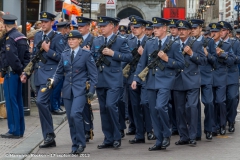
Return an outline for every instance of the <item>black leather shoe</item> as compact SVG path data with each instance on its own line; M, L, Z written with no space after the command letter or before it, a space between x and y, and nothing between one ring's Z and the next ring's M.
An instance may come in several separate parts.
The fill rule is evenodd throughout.
M90 131L86 131L85 136L86 142L89 142L90 138L91 139L90 135Z
M134 138L133 140L129 140L130 145L131 144L140 143L145 143L145 139L138 139Z
M220 129L220 135L225 135L226 131L225 126L221 126Z
M234 123L229 123L229 126L228 131L230 132L234 132L235 130Z
M208 140L212 140L212 133L210 132L206 132L206 139Z
M55 115L62 115L66 113L66 111L63 111L59 109L57 110L52 111L52 114Z
M197 144L196 140L191 140L190 139L189 144L195 146Z
M113 147L115 148L119 148L121 145L121 140L117 140L113 142Z
M174 135L179 135L179 132L177 131L173 131L172 133L172 137Z
M55 134L53 133L49 133L44 141L44 144L40 145L39 148L45 148L52 147L56 147L56 143L54 139L55 138Z
M1 138L7 138L18 139L24 136L21 136L23 135L18 136L11 134L7 132L8 133L2 134L1 133Z
M147 132L147 139L150 140L156 140L156 138L153 132Z
M170 146L170 137L166 137L165 139L165 136L162 142L162 147L164 148L168 148L166 147Z
M184 141L178 140L180 141L175 142L175 145L184 145L189 144L189 141Z
M150 146L148 150L151 151L161 150L165 150L167 148L162 148L162 146L157 146L155 145L151 147Z
M135 131L129 131L125 134L128 135L135 135Z
M113 148L113 144L103 144L105 143L102 144L97 146L98 149Z
M120 130L121 138L124 138L125 136L124 130Z
M201 141L201 137L196 137L196 141Z
M83 152L85 147L83 147L80 145L77 150L76 153L79 154Z

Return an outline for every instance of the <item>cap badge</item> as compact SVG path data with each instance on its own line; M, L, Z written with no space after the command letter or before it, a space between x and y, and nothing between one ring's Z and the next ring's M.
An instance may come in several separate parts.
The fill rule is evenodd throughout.
M101 23L103 23L103 21L101 17L99 19L100 24Z
M78 18L78 22L82 22L82 19L80 18Z
M170 24L174 24L173 18L170 23Z
M214 30L216 28L216 24L213 24L212 27Z
M181 27L184 25L182 21L179 23L180 28Z
M158 23L155 17L153 20L154 25L155 24Z
M74 35L71 33L69 33L69 37L72 37Z
M47 14L44 12L42 16L43 18L47 18Z
M223 26L224 26L224 23L222 22L219 23Z
M132 23L135 24L137 24L137 22L135 18Z

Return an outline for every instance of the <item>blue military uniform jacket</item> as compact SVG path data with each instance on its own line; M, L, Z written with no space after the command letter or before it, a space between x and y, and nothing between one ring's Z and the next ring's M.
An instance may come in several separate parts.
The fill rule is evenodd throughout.
M128 44L131 51L136 48L137 48L138 42L137 43L137 39L136 37L132 37L132 38L128 40ZM134 72L136 71L137 63L136 66L131 66L129 73L129 76L127 80L128 84L132 84L133 80ZM146 43L149 38L145 35L144 36L141 42L141 46L144 48ZM144 83L143 81L142 83Z
M227 81L227 85L234 84L238 84L239 82L239 71L238 64L240 64L240 42L236 39L230 39L230 38L226 41L229 42L231 44L234 56L233 54L234 58L235 56L235 61L233 65L228 65L228 72Z
M175 76L176 74L175 69L183 69L184 67L184 58L180 50L180 46L179 43L174 42L170 49L166 54L168 55L168 62L163 61L159 57L159 60L163 65L165 67L163 71L159 69L159 67L154 68L155 72L155 75L153 75L153 69L150 69L146 78L146 88L149 89L158 89L163 88L172 89L175 80ZM134 77L133 81L141 82L140 77L139 79L138 75L153 59L151 58L151 54L156 50L158 50L158 38L153 38L149 40L148 40L145 46L144 50L137 67ZM161 49L162 50L165 48L166 44L169 44L170 38L168 37L162 46Z
M9 66L11 67L13 71L19 75L21 75L23 70L29 62L30 61L29 46L27 43L27 38L22 33L18 32L18 30L14 28L13 29L6 33L5 37L2 38L4 38L4 42L1 49L2 51L1 53L0 68L5 68Z
M118 36L116 40L112 45L111 48L114 52L114 53L113 57L107 56L105 56L110 63L110 66L108 66L103 63L101 64L102 68L102 72L101 73L98 67L98 82L96 87L99 88L114 88L123 87L123 80L122 67L121 62L130 62L132 59L132 55L129 48L127 44L127 39L123 37L119 36ZM100 48L104 43L104 36L100 36L95 38L91 50L95 60L97 60L101 53L98 52ZM109 43L114 40L115 36L115 34L114 33L108 42Z
M94 36L91 34L90 33L86 39L85 39L81 45L81 49L82 48L87 45L90 45L91 48L93 42Z
M213 55L216 55L216 50L214 46L215 46L214 40L213 39L208 37L206 38L205 39L202 35L201 37L200 35L199 40L203 41L202 42L203 45L205 42L209 42L208 43L206 47L208 54L209 55L205 58L207 58L207 62L205 64L198 66L200 67L201 79L201 85L208 85L208 84L212 85L213 83L213 73L212 73L214 69L213 64L214 66L214 62L212 60Z
M214 87L219 86L226 86L227 84L227 71L228 73L227 65L233 65L236 59L232 52L232 47L230 43L228 42L223 42L221 49L224 50L224 54L223 52L219 57L216 53L212 58L214 62L215 71L214 69L213 76L213 85ZM216 44L215 42L215 49L220 42L219 40ZM218 58L224 59L223 60L223 62L219 62Z
M37 67L35 67L35 71L34 74L35 78L35 82L34 82L36 86L45 85L47 81L48 78L52 77L56 70L58 63L59 62L61 58L61 54L63 51L66 44L65 43L63 36L60 34L56 33L54 37L51 41L50 44L50 48L48 52L45 52L44 50L43 55L46 60L47 60L46 64L43 64L40 60ZM42 42L43 33L42 31L38 31L34 37L34 47L33 54L37 54L35 53L40 49L36 47L41 40ZM50 38L54 33L53 29L49 34L48 37Z
M196 88L200 88L201 84L201 80L200 73L199 65L203 65L206 64L207 59L204 53L201 40L200 42L199 40L195 41L192 47L193 54L192 57L186 54L184 56L185 64L185 68L181 70L178 70L173 90L178 90L183 91L192 89ZM187 45L189 45L193 40L192 38L188 38L188 39L184 47ZM186 65L187 64L190 66L186 67ZM180 43L182 42L180 41L179 41ZM182 45L181 48L182 50Z
M61 59L57 68L56 72L53 77L54 81L54 86L58 83L59 79L60 81L65 74L65 77L62 90L63 90L63 92L62 97L68 99L72 98L71 97L71 93L72 93L74 97L75 97L86 94L85 92L86 85L86 81L90 80L90 87L89 92L94 93L95 91L95 86L97 83L97 70L94 59L93 58L90 51L88 51L84 49L79 48L79 50L75 57L74 58L72 63L71 60L71 49L66 50L62 53L61 58Z

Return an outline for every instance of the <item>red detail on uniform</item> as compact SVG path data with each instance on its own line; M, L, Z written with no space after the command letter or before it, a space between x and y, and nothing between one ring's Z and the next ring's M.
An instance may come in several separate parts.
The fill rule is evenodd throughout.
M168 19L174 19L172 18L177 19L185 20L185 8L177 7L170 7L168 8L163 8L163 18Z
M114 1L112 0L108 0L107 4L114 4Z

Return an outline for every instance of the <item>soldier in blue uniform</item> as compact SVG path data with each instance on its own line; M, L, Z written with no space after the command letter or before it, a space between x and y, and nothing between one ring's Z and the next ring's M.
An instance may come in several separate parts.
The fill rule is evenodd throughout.
M52 80L53 87L62 79L65 73L65 77L63 87L63 95L62 95L67 113L68 122L69 122L70 133L72 141L72 154L78 154L84 151L84 149L86 146L86 142L84 128L83 111L85 106L86 100L85 85L86 81L90 80L90 87L89 92L87 95L88 98L93 99L93 95L95 91L95 86L97 82L97 69L93 58L90 51L81 48L79 45L82 40L82 36L79 31L74 30L69 33L68 38L68 44L71 49L65 50L62 54L61 59Z
M116 20L110 17L98 17L98 24L100 27L103 36L96 37L94 40L93 45L91 49L95 59L97 63L98 71L98 82L96 86L96 90L100 106L100 112L102 128L105 137L103 143L100 145L98 145L98 149L107 148L112 147L117 148L121 146L121 137L119 129L119 114L117 106L117 103L119 99L120 91L123 86L123 76L122 71L121 62L129 62L132 60L132 56L130 52L129 48L127 44L127 40L125 37L121 37L114 34L113 33L114 24ZM100 53L99 50L103 45L107 46Z
M80 17L76 17L77 19L78 31L82 34L83 38L83 43L79 46L84 49L91 50L92 45L95 37L89 32L90 30L90 24L92 20L92 19L84 17L78 16ZM91 119L90 107L88 103L86 101L86 104L84 108L83 115L84 121L84 125L86 141L88 142L90 138L90 131L93 130L93 121Z
M227 65L228 69L227 80L226 97L227 117L228 127L229 125L228 131L230 132L234 132L235 130L235 125L234 127L235 120L237 113L238 102L239 92L239 74L238 65L240 62L240 43L237 39L229 38L229 34L232 30L233 29L230 23L223 21L221 21L217 23L220 23L223 27L221 34L221 37L223 41L230 43L232 48L234 57L235 57L235 63L234 61L233 65Z
M178 131L176 118L176 114L173 97L173 90L171 90L171 97L169 103L169 107L168 111L170 120L171 129L172 135L177 135L179 134ZM178 19L169 19L169 21L170 21L168 26L171 34L169 37L170 39L174 41L174 40L179 39L178 33L178 29L176 25L176 21L177 23ZM178 42L177 40L176 42Z
M213 108L214 110L213 101L213 94L212 90L213 80L213 75L212 73L214 69L213 64L209 63L211 62L211 57L213 54L214 56L216 51L214 47L214 42L212 38L204 38L201 34L202 28L204 21L197 19L192 19L190 21L192 25L192 36L195 37L199 37L198 40L201 41L204 48L204 52L206 56L207 60L207 61L204 65L200 65L201 83L201 100L205 107L204 110L205 117L204 122L204 132L206 135L206 139L211 140L212 138L212 125L214 113ZM202 129L201 128L201 105L200 98L199 96L198 105L198 120L197 135L196 140L201 140Z
M0 63L1 75L4 79L3 87L4 91L4 98L5 96L7 114L8 132L0 135L3 138L19 138L23 136L25 129L24 115L22 95L22 84L19 77L22 73L23 69L25 68L28 63L30 59L29 51L29 47L27 42L27 38L15 28L17 17L13 15L7 14L9 15L3 15L2 17L5 28L7 32L3 38L3 42L1 48L1 58Z
M154 37L153 32L153 26L152 28L153 23L150 21L145 21L147 22L145 32L146 36L150 37L148 38L153 38Z
M213 79L213 83L214 115L214 120L213 124L212 135L215 136L217 135L218 131L220 131L220 134L223 135L226 133L225 127L226 123L226 113L227 115L226 105L225 100L226 102L226 92L227 80L228 72L227 65L232 65L235 61L235 57L233 56L231 44L229 42L225 42L221 39L220 38L220 34L222 27L223 26L218 23L212 23L208 25L211 29L211 37L214 33L215 36L213 38L215 42L216 54L211 56L211 58L214 63Z
M170 39L167 35L167 26L169 21L163 18L153 17L152 19L155 38L148 40L145 46L143 53L139 62L133 79L132 88L135 89L137 85L137 82L141 82L138 76L141 71L147 66L149 67L149 71L146 77L146 84L148 100L154 133L156 137L155 145L149 148L149 151L152 151L164 149L170 145L170 141L171 131L169 121L168 109L168 105L170 97L170 90L172 89L175 79L175 69L182 69L184 66L184 60L183 56L180 51L180 45L170 40ZM148 66L151 63L157 58L158 65L154 66ZM167 45L168 45L172 44L172 45L167 51L163 52ZM153 51L157 51L157 55L151 55L155 52Z
M186 21L179 20L177 22L177 26L179 30L179 35L182 54L184 55L185 65L184 69L178 71L175 81L174 87L173 88L174 92L173 94L174 104L176 108L176 113L178 129L180 137L179 141L175 142L176 145L183 145L185 144L196 145L197 128L198 118L198 111L197 107L199 95L200 81L201 80L200 76L200 72L199 65L202 65L206 63L206 57L204 53L201 41L195 39L189 38L191 31L192 27L190 23Z
M119 31L121 35L121 36L125 36L127 31L127 27L123 25L120 25L119 27Z
M147 91L145 87L145 82L139 83L137 85L136 89L131 89L131 85L133 81L134 73L136 71L137 63L138 63L135 59L135 64L130 64L130 70L128 74L128 77L127 82L129 86L129 95L131 103L134 122L135 123L136 131L135 136L133 140L129 140L129 143L133 144L138 143L145 143L145 137L144 135L146 130L147 134L148 140L151 140L154 136L152 130L152 124L150 116L149 109L148 100L146 95ZM128 44L131 51L132 51L133 57L140 56L142 55L144 46L149 38L145 35L145 28L147 23L144 19L137 18L132 21L136 38L133 38L128 40Z
M54 147L56 146L55 137L52 118L50 108L50 98L52 90L50 89L45 92L41 92L41 89L46 87L45 86L48 78L52 77L55 71L60 60L62 51L63 51L65 46L64 41L62 35L52 30L52 26L54 22L55 15L48 12L40 12L40 19L42 22L42 31L37 32L34 37L34 45L33 54L35 54L40 50L39 45L44 51L43 56L47 61L45 64L40 61L36 65L34 72L35 81L34 81L37 91L37 99L36 103L38 107L40 120L42 129L42 132L44 140L44 144L38 146L41 148ZM51 41L47 43L45 40L50 39Z
M63 84L64 76L63 79L58 82L57 86L55 86L51 94L50 103L51 101L51 111L53 115L61 115L66 113L66 111L64 111L61 107L61 91ZM62 43L66 44L67 43L66 34L66 28L67 22L60 22L56 24L57 27L57 31L64 37L64 42Z

